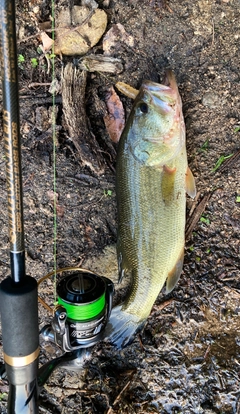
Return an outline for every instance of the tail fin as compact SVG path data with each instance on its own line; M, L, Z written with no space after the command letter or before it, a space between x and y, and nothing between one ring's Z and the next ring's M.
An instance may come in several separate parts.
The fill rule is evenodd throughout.
M136 315L131 314L123 310L121 306L116 306L118 307L113 308L109 321L106 327L104 336L104 340L109 342L116 346L119 349L121 349L133 341L135 333L139 331L143 328L145 321L142 321L137 318Z

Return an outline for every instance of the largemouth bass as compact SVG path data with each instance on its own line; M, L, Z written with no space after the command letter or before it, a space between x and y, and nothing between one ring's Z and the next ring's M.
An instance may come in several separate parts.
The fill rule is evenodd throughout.
M166 282L166 293L170 293L179 279L183 264L185 237L186 192L193 198L196 193L194 179L187 162L185 138L185 128L182 110L182 105L175 78L172 72L168 70L167 77L168 85L162 85L148 81L144 82L137 96L125 127L120 138L117 161L117 193L118 215L118 232L117 251L119 267L119 275L120 281L126 270L130 272L132 281L129 295L123 304L114 308L109 321L106 332L107 339L119 348L126 345L132 338L133 334L143 326L159 293Z

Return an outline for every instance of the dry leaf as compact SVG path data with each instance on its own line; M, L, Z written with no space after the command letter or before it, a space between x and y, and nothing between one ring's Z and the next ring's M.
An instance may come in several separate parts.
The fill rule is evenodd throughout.
M94 0L82 0L81 3L82 6L85 6L89 8L90 9L94 9L98 8L98 3Z
M42 32L41 34L42 48L43 52L46 52L50 50L54 42L45 32Z
M53 190L49 190L48 192L47 190L47 195L50 201L54 201L55 197L57 201L59 197L59 194L54 192Z
M134 38L126 32L123 26L119 23L114 25L113 25L111 29L108 31L104 37L103 42L103 46L104 54L106 55L110 55L114 52L112 51L117 51L120 47L122 43L131 47L135 46L134 45Z
M65 211L63 206L61 205L57 205L56 207L56 211L57 217L61 218L65 216L64 215Z
M97 9L90 11L87 7L75 6L72 9L72 19L77 27L71 27L71 17L69 8L61 11L58 17L56 24L57 29L56 33L55 50L55 54L76 55L82 55L87 53L89 49L93 47L100 39L106 30L107 22L107 15L103 10Z
M65 211L63 206L58 204L59 196L59 194L54 192L53 190L49 190L48 192L47 190L47 195L50 201L50 203L54 208L54 201L56 198L56 211L57 217L63 218L64 214Z
M104 118L104 122L109 135L111 139L116 144L119 140L123 129L125 124L125 116L123 107L122 103L120 99L116 93L113 87L110 87L108 90L106 102L108 113Z

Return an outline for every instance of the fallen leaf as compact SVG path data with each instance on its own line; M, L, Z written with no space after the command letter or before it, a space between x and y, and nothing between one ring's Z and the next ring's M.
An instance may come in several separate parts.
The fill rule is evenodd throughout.
M121 101L119 97L112 86L108 89L108 91L106 97L106 104L108 112L108 113L104 118L104 122L109 135L111 140L115 143L119 141L121 134L125 124L125 116L123 106Z
M88 244L91 249L94 245L94 243L91 237L92 232L93 230L90 226L86 225L85 230L85 238L88 243Z
M63 218L64 214L65 211L63 206L58 204L59 196L60 195L52 190L49 190L47 193L47 195L50 201L50 203L54 208L54 201L56 198L56 211L57 217Z
M41 22L38 23L39 30L42 31L46 31L51 29L52 27L52 23L49 19L49 21Z
M42 48L43 52L46 52L50 50L54 42L53 39L52 39L44 32L41 33Z
M98 5L96 1L94 0L82 0L81 3L82 6L86 6L90 9L94 9L98 8Z
M59 194L54 192L53 190L49 190L48 192L47 190L47 195L50 201L54 201L55 197L57 201L59 197Z
M56 208L56 212L58 217L62 218L64 215L64 211L65 213L64 207L61 205L57 205Z
M118 50L123 43L128 46L133 47L134 45L134 38L126 32L122 24L118 23L118 24L113 25L111 29L106 33L103 39L103 46L104 54L107 55L111 55L113 51L114 51Z
M107 16L105 12L99 9L89 10L89 8L80 6L74 6L72 9L72 15L71 17L69 8L61 11L56 22L56 35L55 48L54 50L56 54L73 55L82 55L87 53L100 39L106 30L107 22ZM76 27L71 27L71 19L74 23Z

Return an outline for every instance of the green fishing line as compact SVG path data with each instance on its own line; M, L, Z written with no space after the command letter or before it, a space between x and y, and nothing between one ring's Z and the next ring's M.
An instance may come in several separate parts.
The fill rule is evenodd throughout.
M100 298L95 301L91 303L79 305L73 305L66 302L58 296L58 301L59 305L61 305L66 309L67 315L68 318L75 321L85 321L89 319L91 319L97 316L101 313L105 306L105 294L103 294Z

